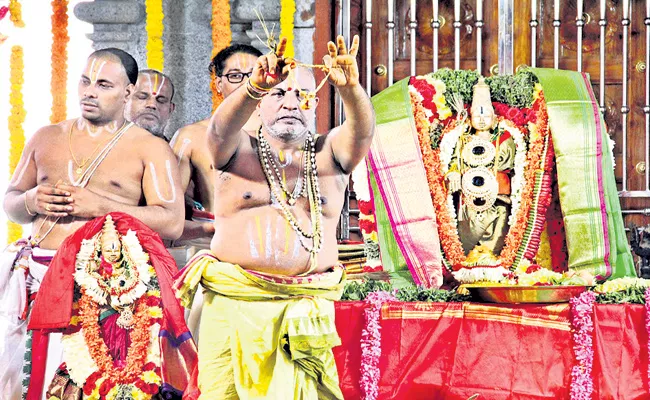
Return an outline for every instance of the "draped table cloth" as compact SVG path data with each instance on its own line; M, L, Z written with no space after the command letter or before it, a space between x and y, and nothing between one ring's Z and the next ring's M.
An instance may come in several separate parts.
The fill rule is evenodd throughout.
M384 304L381 314L381 345L379 399L467 399L476 393L482 399L569 399L572 370L575 363L570 304L542 305L502 305L471 303L395 303ZM648 383L648 337L645 326L645 309L643 305L607 305L595 304L593 316L594 326L593 339L594 359L592 375L594 386L593 399L650 399ZM337 302L336 307L336 325L343 344L333 349L339 374L341 388L346 399L362 399L359 383L361 363L361 336L365 323L363 302Z

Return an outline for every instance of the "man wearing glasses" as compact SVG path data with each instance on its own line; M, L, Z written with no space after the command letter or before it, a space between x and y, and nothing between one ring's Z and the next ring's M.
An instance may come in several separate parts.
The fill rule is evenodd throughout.
M207 148L207 128L211 117L179 129L172 140L171 145L179 161L181 176L181 185L186 194L193 200L197 208L203 212L194 211L194 221L185 221L185 229L180 239L175 245L191 244L203 249L209 249L210 243L214 230L211 220L211 215L213 211L214 195L213 163L211 155ZM210 71L215 80L217 90L225 98L241 86L246 83L252 72L257 59L262 53L254 47L246 44L234 44L220 51L212 60L209 66ZM256 115L249 120L245 128L254 135L260 123Z

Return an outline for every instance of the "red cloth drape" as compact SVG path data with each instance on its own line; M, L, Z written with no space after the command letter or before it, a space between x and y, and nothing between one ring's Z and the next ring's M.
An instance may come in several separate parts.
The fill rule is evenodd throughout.
M379 399L466 399L477 393L484 399L569 399L572 368L575 364L569 305L521 305L505 306L470 303L389 303L382 308L381 333L382 353L379 365L381 372ZM645 327L645 308L639 305L596 305L594 312L594 399L650 399L648 392L648 339ZM364 326L363 302L341 302L336 304L336 322L343 344L334 349L342 389L346 399L362 398L359 388L361 353L360 347L361 333Z
M144 251L149 255L149 262L154 267L160 288L164 316L161 331L161 336L166 333L161 339L161 347L163 359L163 382L171 388L181 391L187 387L190 374L195 370L197 363L196 349L184 320L184 310L175 297L172 287L172 276L178 271L175 261L166 249L159 235L139 220L124 213L114 212L109 214L113 218L117 231L124 236L129 230L135 231ZM72 313L75 261L83 239L90 239L102 229L106 216L89 221L66 239L59 248L49 267L37 294L31 314L28 329L34 330L34 336L54 331L61 331L68 327ZM34 346L34 357L32 361L32 377L27 400L40 399L41 387L34 383L43 380L44 366L39 365L46 360ZM164 363L170 363L178 367L171 370Z

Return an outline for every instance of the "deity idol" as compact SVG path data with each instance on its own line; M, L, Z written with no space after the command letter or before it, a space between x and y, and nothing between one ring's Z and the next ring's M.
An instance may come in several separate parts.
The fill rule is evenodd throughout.
M492 256L498 255L504 246L505 237L509 229L508 222L511 206L511 191L510 182L514 165L516 147L513 139L508 132L500 128L491 101L489 87L481 77L475 86L470 114L470 121L465 123L464 131L457 142L446 179L449 193L457 193L456 198L458 221L458 232L466 256L471 252Z

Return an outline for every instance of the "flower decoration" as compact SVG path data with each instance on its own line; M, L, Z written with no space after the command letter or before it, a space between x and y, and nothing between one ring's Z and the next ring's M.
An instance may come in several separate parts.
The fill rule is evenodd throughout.
M494 265L500 265L507 268L514 267L524 259L533 259L539 246L539 236L543 227L547 209L551 199L550 176L553 154L549 139L548 118L541 85L534 84L520 97L534 101L530 108L519 108L502 103L494 103L498 121L497 129L512 137L516 147L514 167L515 173L511 183L511 195L512 205L509 220L510 229L505 239L505 245ZM448 98L455 95L447 93L447 87L464 87L453 79L454 72L443 73L444 81L435 74L424 77L412 77L409 83L409 91L421 153L436 214L441 245L446 260L455 271L467 266L467 259L458 235L457 220L452 194L448 192L445 181L456 146L466 126L462 119L453 120ZM442 126L440 134L432 134ZM466 97L466 89L460 96Z
M8 10L9 8L10 20L13 22L14 26L21 28L26 25L22 19L22 6L19 0L10 0Z
M11 106L11 112L8 119L10 148L9 151L9 172L11 178L20 160L23 150L25 142L25 138L23 126L26 115L26 111L24 107L22 91L24 80L24 59L23 48L20 46L13 46L11 50L10 63L10 83L11 85L9 102ZM12 222L8 222L8 238L9 242L13 242L22 237L23 230L21 225Z
M364 252L366 257L366 261L362 268L364 272L374 272L383 270L381 262L377 232L377 227L375 215L374 204L372 200L370 185L368 178L368 172L366 163L362 162L352 171L352 179L359 209L359 226L364 242Z
M212 42L213 46L212 53L212 58L220 51L226 47L229 46L232 40L232 33L230 27L230 4L229 0L212 0L212 17L211 21L212 35ZM212 72L211 77L210 85L212 93L212 112L216 109L223 100L223 95L218 92L216 85L216 76Z
M285 57L294 57L294 44L293 46L294 38L294 17L296 10L296 4L295 0L280 0L280 37L283 37L287 39L286 49L284 53Z
M164 65L164 47L163 38L164 26L163 22L164 18L163 8L163 4L162 0L146 0L145 3L146 12L147 50L147 64L148 68L155 69L159 71L163 71Z
M594 327L592 317L594 304L596 297L594 292L588 291L570 300L572 315L574 350L577 365L573 365L570 395L572 400L588 400L592 398L593 388L593 380L591 375L594 356L592 332Z
M66 119L67 111L67 45L70 39L68 33L68 0L52 0L52 7L53 12L51 16L53 40L51 51L51 63L52 73L51 80L52 108L52 113L50 117L50 123L56 124Z
M364 313L366 324L362 332L361 345L362 354L361 357L361 370L360 385L364 400L376 400L378 397L378 387L380 376L380 370L378 366L381 353L381 331L380 320L381 308L385 302L398 300L391 293L383 291L376 291L368 294L365 300L366 306Z

